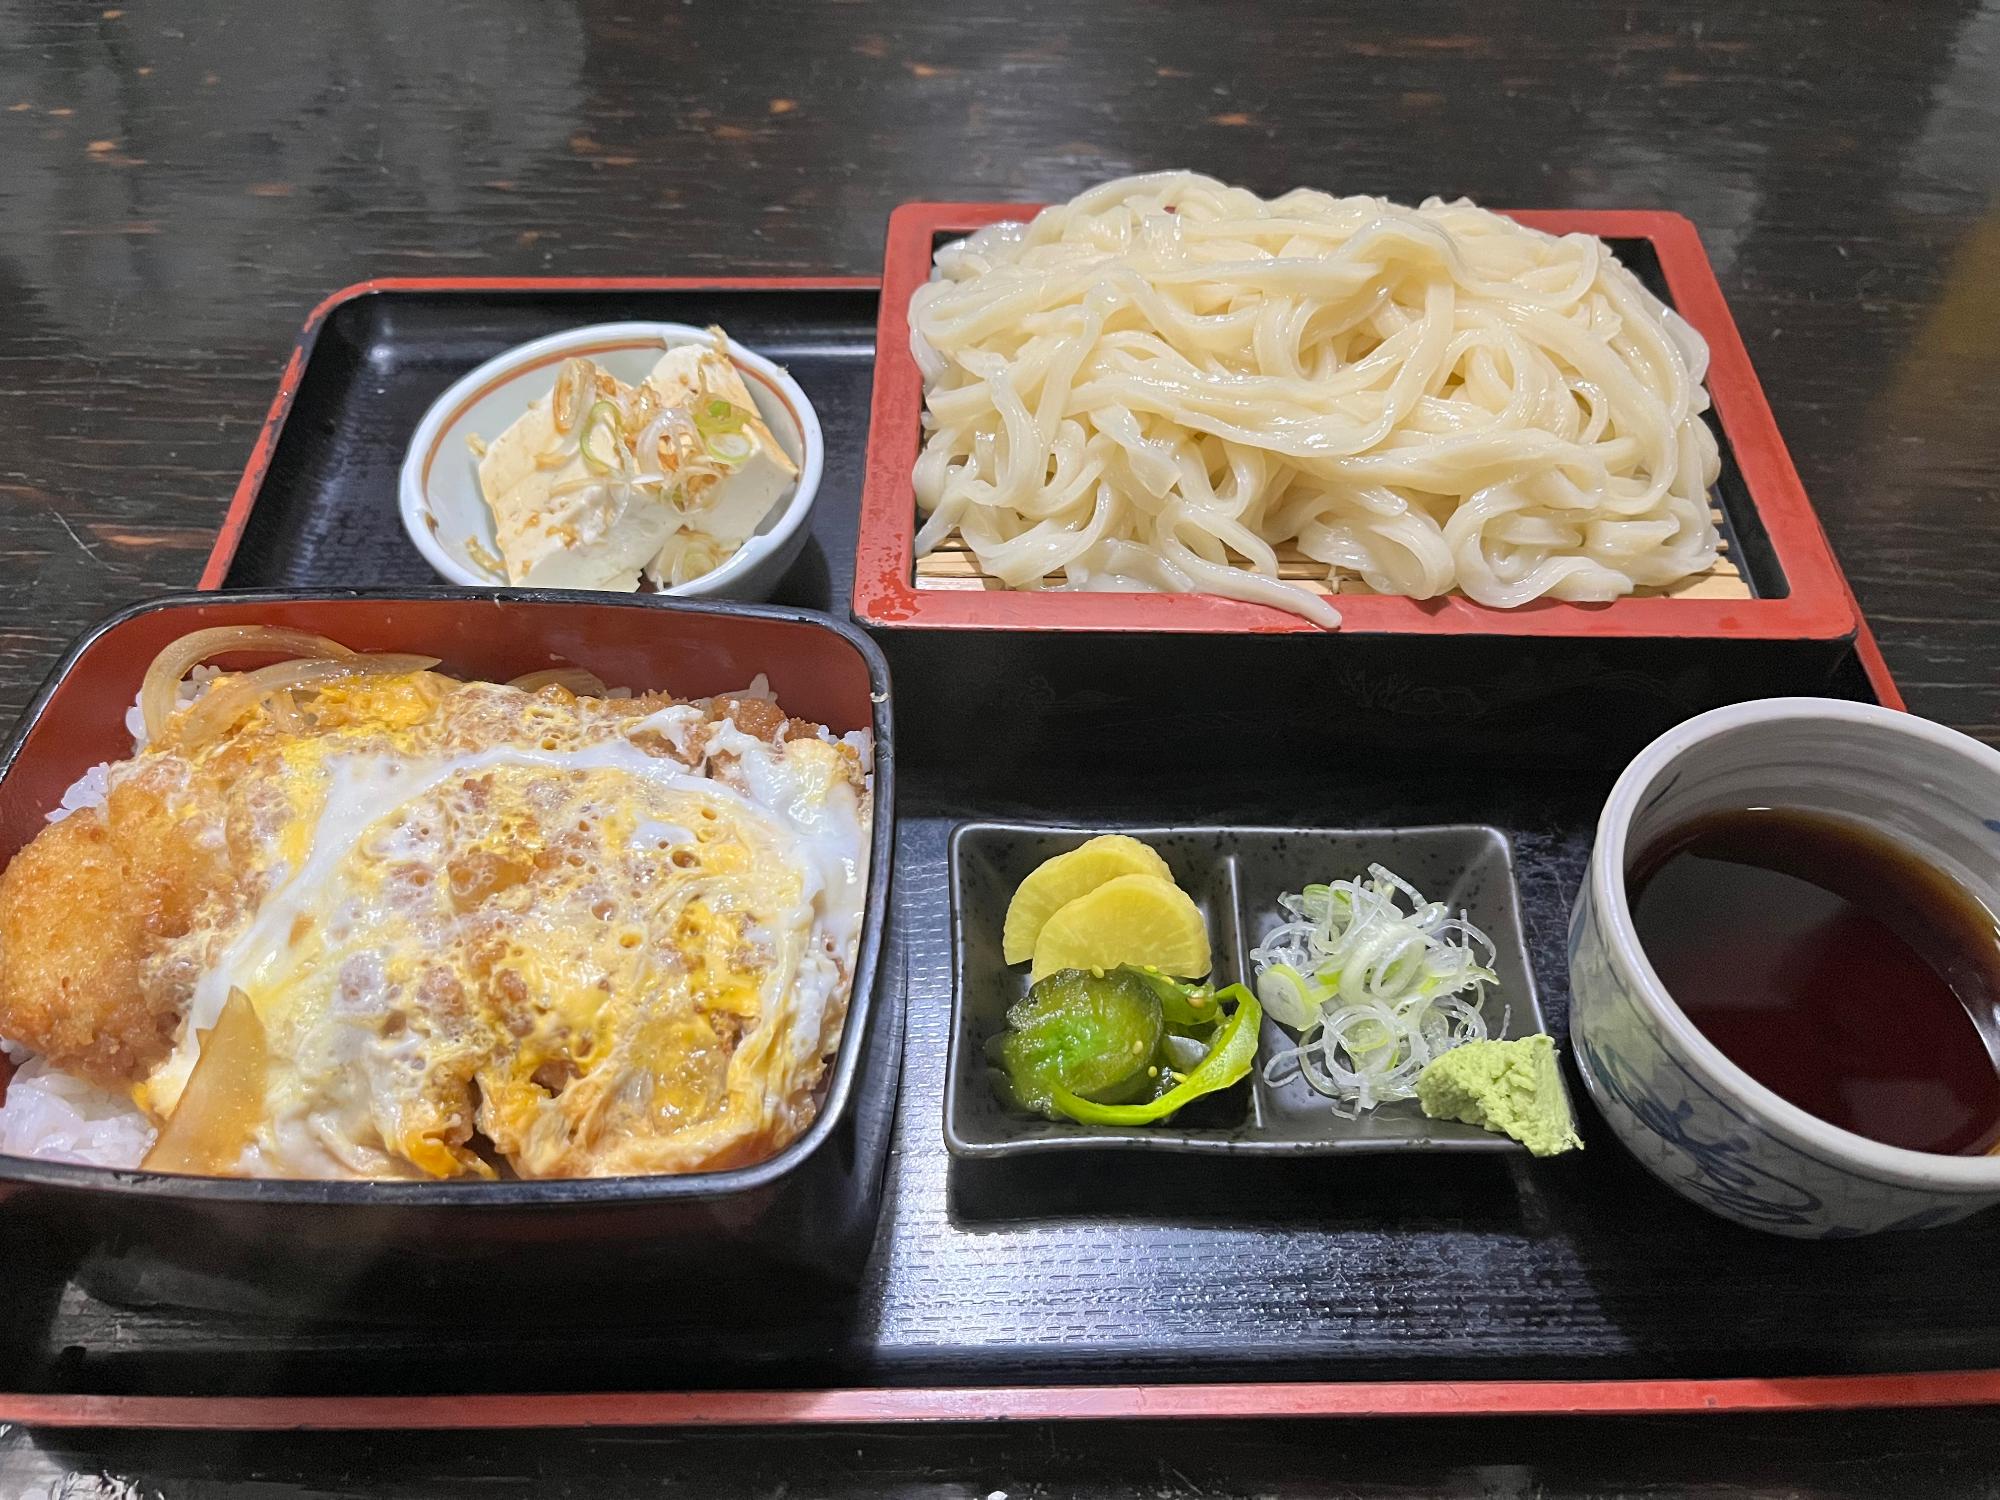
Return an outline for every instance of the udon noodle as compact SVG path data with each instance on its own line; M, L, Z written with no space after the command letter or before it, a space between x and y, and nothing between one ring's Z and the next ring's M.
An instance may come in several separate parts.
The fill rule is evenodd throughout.
M1206 592L1278 606L1332 627L1340 618L1323 596L1278 577L1281 546L1326 566L1329 587L1350 573L1376 591L1427 599L1455 589L1483 605L1512 608L1539 598L1601 602L1709 570L1719 549L1708 496L1719 458L1705 422L1707 346L1590 235L1548 236L1462 201L1409 207L1300 189L1270 201L1199 175L1163 172L1108 183L1020 224L996 224L937 252L935 274L910 300L911 342L926 385L925 441L914 471L922 556L959 531L985 573L1008 587Z

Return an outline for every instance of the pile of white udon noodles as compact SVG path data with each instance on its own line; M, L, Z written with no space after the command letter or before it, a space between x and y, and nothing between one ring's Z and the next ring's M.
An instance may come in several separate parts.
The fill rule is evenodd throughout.
M1339 616L1323 596L1278 577L1281 545L1382 592L1427 599L1455 589L1481 604L1509 608L1540 598L1601 602L1709 570L1719 549L1708 493L1720 465L1704 412L1707 345L1590 235L1548 236L1462 201L1407 206L1298 189L1272 201L1192 173L1160 173L1110 182L1020 224L997 224L938 251L934 277L910 301L912 344L926 387L925 441L915 469L920 556L959 531L987 575L1010 587L1205 592L1271 604L1333 627Z

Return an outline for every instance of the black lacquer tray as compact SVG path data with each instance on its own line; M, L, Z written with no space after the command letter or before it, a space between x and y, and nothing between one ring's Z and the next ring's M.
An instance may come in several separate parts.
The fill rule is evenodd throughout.
M1060 764L985 756L974 723L902 750L894 901L907 959L905 1064L882 1219L861 1288L845 1300L785 1283L712 1287L699 1276L628 1288L550 1288L545 1306L495 1305L470 1286L423 1318L340 1305L307 1318L229 1283L169 1274L112 1244L66 1250L55 1226L15 1221L0 1236L0 1393L0 1420L248 1425L508 1424L568 1421L791 1421L1135 1413L1695 1408L2000 1400L2000 1215L1921 1234L1822 1245L1762 1237L1706 1215L1659 1186L1612 1139L1572 1076L1587 1151L1547 1162L1516 1153L1290 1159L1089 1153L1045 1161L953 1160L942 1139L942 1094L953 988L946 851L957 823L1000 818L1098 827L1233 824L1350 828L1488 823L1510 840L1528 952L1550 1031L1566 1032L1565 926L1601 798L1633 749L1629 724L1607 715L1594 741L1571 731L1545 759L1487 756L1475 735L1447 735L1422 755L1363 745L1334 722L1286 732L1246 729L1265 683L1195 680L1160 715L1195 736L1226 716L1236 753L1195 773L1142 736L1113 737ZM819 409L829 455L812 540L777 601L842 612L850 584L878 308L870 282L373 282L328 300L309 327L203 583L224 589L432 583L396 521L396 469L423 408L455 377L510 345L569 326L621 318L713 323L789 368ZM1895 701L1865 633L1799 689Z

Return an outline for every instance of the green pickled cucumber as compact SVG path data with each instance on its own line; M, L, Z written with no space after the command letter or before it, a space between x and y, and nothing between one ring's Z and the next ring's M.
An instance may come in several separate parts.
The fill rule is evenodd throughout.
M988 1048L1001 1073L996 1083L1005 1102L1053 1117L1056 1091L1105 1103L1126 1102L1149 1095L1159 1076L1157 1059L1166 1028L1160 1000L1136 975L1118 969L1104 974L1069 968L1046 977L1007 1012L1008 1030Z

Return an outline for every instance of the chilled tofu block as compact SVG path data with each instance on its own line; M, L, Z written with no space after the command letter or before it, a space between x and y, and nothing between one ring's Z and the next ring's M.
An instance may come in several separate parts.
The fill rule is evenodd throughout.
M556 429L553 392L537 401L491 445L477 467L482 493L493 515L500 554L510 584L629 592L637 588L640 572L681 522L679 516L655 493L628 484L620 476L595 473ZM557 464L548 462L570 448Z
M663 405L687 409L701 418L717 400L728 404L730 431L717 437L712 453L728 454L713 479L690 480L682 497L682 528L648 572L658 581L671 584L716 566L750 536L797 479L797 468L757 413L755 402L735 365L715 347L688 344L666 352L646 380Z
M477 466L481 491L492 514L504 573L513 584L631 592L643 571L657 584L672 586L696 579L727 561L798 479L796 466L761 419L719 329L711 341L666 351L640 386L628 386L586 358L565 361L553 387L486 448Z

